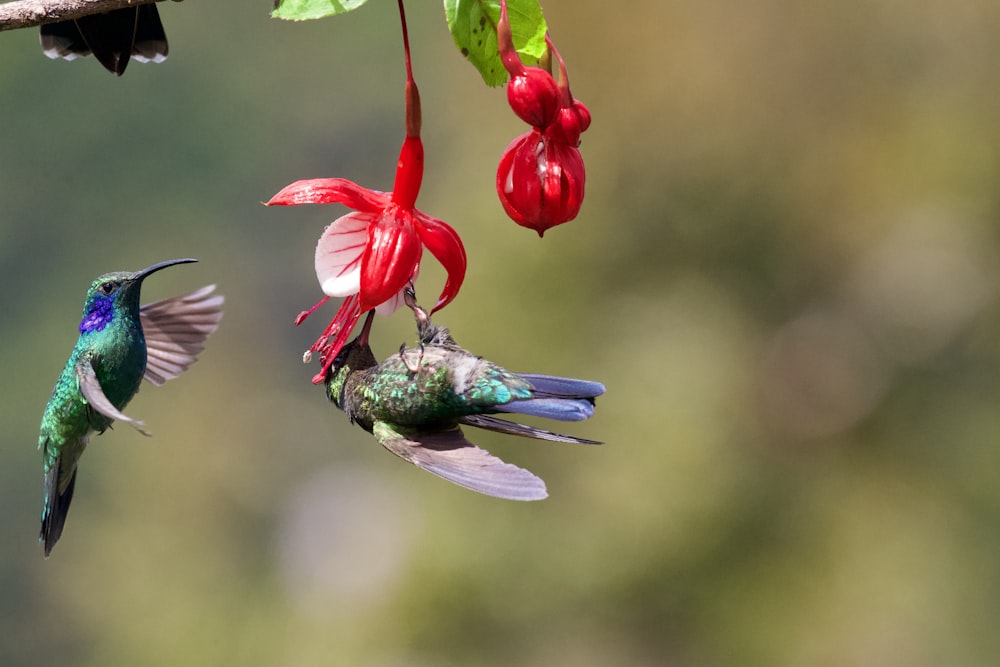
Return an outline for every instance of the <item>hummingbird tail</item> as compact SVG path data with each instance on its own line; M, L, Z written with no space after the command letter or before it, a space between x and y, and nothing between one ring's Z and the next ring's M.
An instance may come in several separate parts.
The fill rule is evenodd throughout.
M65 490L61 494L58 489L59 471L59 464L57 463L46 473L44 483L44 501L39 541L43 542L45 556L48 557L52 549L61 536L73 495L77 473L75 469Z
M595 408L592 398L584 399L549 398L535 398L516 401L494 407L498 411L508 413L516 413L546 418L561 421L580 421L585 420L593 416Z
M513 401L495 407L496 411L531 415L561 421L580 421L590 418L594 413L594 398L606 392L604 385L598 382L538 374L518 374L521 378L532 385L531 399Z
M562 398L585 399L592 399L605 393L605 387L602 383L598 382L538 374L518 374L534 387L534 396L542 398Z

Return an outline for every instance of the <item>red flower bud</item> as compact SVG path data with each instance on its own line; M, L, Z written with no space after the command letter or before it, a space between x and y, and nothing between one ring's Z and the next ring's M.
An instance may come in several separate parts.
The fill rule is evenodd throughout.
M530 125L540 129L546 129L556 118L560 104L560 92L556 83L551 74L537 67L526 67L511 77L507 87L508 102L517 116Z
M585 174L584 162L576 147L562 142L560 138L535 129L517 138L507 147L501 159L497 174L497 192L505 211L519 225L534 229L541 237L548 228L573 220L578 213L584 196Z
M560 108L554 123L550 126L549 133L553 139L569 146L579 147L581 133L589 127L591 118L589 111L583 103L574 99L572 106Z

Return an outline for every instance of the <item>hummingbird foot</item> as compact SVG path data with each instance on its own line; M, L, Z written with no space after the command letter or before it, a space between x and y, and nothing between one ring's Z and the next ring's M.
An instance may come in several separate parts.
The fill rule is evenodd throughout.
M419 372L424 356L424 344L421 340L419 344L419 354L415 362L411 366L411 362L405 353L406 351L406 342L402 343L399 350L399 355L402 362L409 372L415 374Z

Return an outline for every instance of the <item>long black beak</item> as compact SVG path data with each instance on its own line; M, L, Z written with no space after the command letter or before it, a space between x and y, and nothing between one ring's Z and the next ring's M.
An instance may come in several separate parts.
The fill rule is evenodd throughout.
M191 258L181 258L179 259L166 260L152 265L133 274L131 281L140 282L150 275L160 270L174 265L186 263L193 263L199 260Z
M375 313L374 309L369 311L361 332L357 338L357 342L363 345L368 345L369 341L369 336Z

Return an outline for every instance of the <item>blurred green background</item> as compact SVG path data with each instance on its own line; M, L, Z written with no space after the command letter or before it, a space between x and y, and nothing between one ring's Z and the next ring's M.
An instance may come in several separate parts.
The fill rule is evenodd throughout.
M494 192L495 163L522 125L454 49L438 2L409 3L415 75L422 91L427 167L419 208L452 223L466 240L470 269L460 297L436 317L470 348L513 369L601 379L609 387L593 420L566 430L608 442L590 449L475 434L474 441L546 478L552 497L534 505L503 502L459 489L396 460L328 404L299 359L334 311L332 304L297 329L291 319L321 296L311 267L315 240L342 207L263 208L260 202L299 177L341 176L389 190L402 133L402 61L395 2L379 1L338 19L293 25L268 19L270 1L161 3L172 54L161 66L133 63L119 80L89 59L63 63L42 57L35 29L0 34L0 325L5 439L0 466L0 665L287 666L742 665L992 665L1000 651L1000 270L1000 5L993 0L864 0L857 2L635 1L623 7L551 0L543 5L578 96L594 114L582 148L588 169L588 195L578 219L539 238L505 218ZM161 388L145 387L127 411L149 424L151 440L122 426L90 442L64 537L47 561L35 541L42 494L37 422L74 340L85 288L97 274L184 255L202 262L158 273L143 289L147 302L216 281L227 298L226 318L193 371ZM412 319L402 311L377 325L373 344L383 356L414 337ZM429 258L417 286L424 302L433 301L444 276Z

